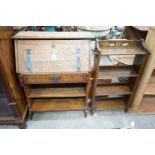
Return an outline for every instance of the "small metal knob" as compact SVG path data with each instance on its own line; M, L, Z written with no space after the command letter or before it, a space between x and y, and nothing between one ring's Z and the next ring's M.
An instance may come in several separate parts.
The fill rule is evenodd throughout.
M49 78L54 81L58 81L62 78L58 75L55 75Z

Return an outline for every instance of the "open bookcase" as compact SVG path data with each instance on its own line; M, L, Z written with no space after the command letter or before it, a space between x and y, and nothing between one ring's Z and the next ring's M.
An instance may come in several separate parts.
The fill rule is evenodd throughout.
M92 113L96 110L105 110L120 109L127 110L128 106L131 104L132 98L136 90L137 85L143 70L145 62L147 58L148 53L147 51L143 46L141 41L123 40L97 40L96 47L94 66L93 73L94 71L92 99L91 109L92 107Z

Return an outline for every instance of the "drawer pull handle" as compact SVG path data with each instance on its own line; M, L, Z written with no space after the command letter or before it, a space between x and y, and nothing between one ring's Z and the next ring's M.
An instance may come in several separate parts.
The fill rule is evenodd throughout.
M54 75L56 76L52 76L50 79L54 81L59 81L61 79L60 76Z

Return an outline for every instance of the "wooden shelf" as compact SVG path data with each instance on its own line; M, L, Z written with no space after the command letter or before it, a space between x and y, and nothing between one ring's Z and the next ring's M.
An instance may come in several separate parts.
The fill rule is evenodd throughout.
M155 83L155 69L153 69L152 74L150 78L149 83Z
M147 95L155 95L155 83L152 83L148 84L144 94Z
M137 112L139 113L148 114L155 114L155 96L146 96L144 95L143 99L139 107Z
M125 95L132 94L132 92L128 86L126 85L110 85L108 86L97 86L96 91L96 96L109 96L118 95L122 95L120 94Z
M101 55L145 55L146 54L145 51L139 48L119 48L113 47L115 48L110 48L98 49L101 51Z
M106 77L104 78L103 76L102 78L98 78L97 80L97 84L103 84L101 85L106 84L128 84L129 80L128 81L128 77L112 77L110 78Z
M119 109L125 109L125 104L123 99L111 99L113 100L109 99L111 100L99 100L95 101L95 109L98 110L104 110Z
M77 88L39 88L31 89L30 93L28 97L31 98L54 98L63 97L61 98L70 97L84 97L86 96L84 88L80 87L75 87Z
M84 99L34 99L34 100L30 109L30 110L34 112L36 111L40 112L47 111L56 111L71 110L80 110L84 109L84 105L85 101Z
M142 102L142 104L154 104L155 106L155 96L144 95Z
M99 78L98 76L97 83L98 84L111 84L112 83L112 79L107 77L103 78Z
M101 67L99 71L99 79L101 79L107 77L137 77L138 75L134 70L134 69L127 67L113 68L109 68L103 67L105 68Z
M155 76L151 76L150 79L149 83L150 82L151 83L155 83Z

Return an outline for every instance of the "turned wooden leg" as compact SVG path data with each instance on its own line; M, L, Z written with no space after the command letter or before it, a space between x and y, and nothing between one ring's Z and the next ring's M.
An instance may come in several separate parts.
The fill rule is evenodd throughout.
M125 106L124 112L127 113L128 112L128 108L126 107Z
M84 115L86 119L87 116L87 110L84 110Z
M33 116L33 112L31 111L29 111L29 119L32 120Z
M26 127L26 123L23 122L23 123L18 124L19 129L25 129Z
M90 111L91 115L95 114L94 113L94 110L92 108Z

